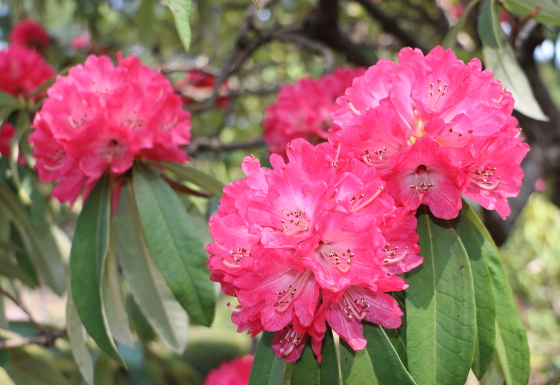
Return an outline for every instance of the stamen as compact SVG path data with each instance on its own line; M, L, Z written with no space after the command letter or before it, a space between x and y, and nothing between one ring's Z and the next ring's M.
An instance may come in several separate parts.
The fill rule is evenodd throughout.
M312 275L311 270L305 269L303 273L298 274L295 280L292 284L288 285L287 289L276 292L277 296L276 298L277 302L273 305L278 312L284 312L289 306L297 297L302 291L297 289L302 289L306 284Z
M233 307L229 301L227 304L227 307L234 312L241 312L243 310L242 307Z
M340 302L339 305L346 316L349 319L355 318L358 322L364 319L368 310L367 309L371 306L366 302L366 298L362 296L350 285L345 291L342 297L342 305Z
M338 146L336 156L334 161L332 161L332 164L333 168L339 167L338 166L338 160L341 148L341 143L339 143Z
M361 115L361 112L354 107L350 99L348 99L347 102L347 104L349 107L355 114L360 115Z
M350 212L355 212L363 208L373 201L383 190L384 189L383 186L380 186L377 192L371 197L366 201L355 207L350 210ZM362 199L363 197L363 193L362 196L359 198Z
M406 247L403 253L399 256L395 258L388 258L396 255L396 252L394 251L386 256L386 259L382 262L385 264L391 263L395 263L400 261L405 258L408 252L408 247Z

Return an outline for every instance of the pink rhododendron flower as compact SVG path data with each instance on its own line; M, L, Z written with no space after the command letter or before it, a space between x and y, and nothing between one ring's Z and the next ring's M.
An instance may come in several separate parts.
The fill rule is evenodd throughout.
M338 97L344 94L345 89L352 85L353 79L364 74L366 68L348 69L339 67L333 74L324 76L320 79L305 78L298 80L295 84L283 86L278 94L278 102L269 106L266 110L263 124L265 129L263 140L268 144L270 153L278 153L285 157L286 145L295 138L303 138L312 143L317 144L326 140L328 136L328 129L332 127L332 113L335 107L335 102Z
M118 54L118 67L106 56L89 56L84 65L79 65L71 69L67 77L59 77L51 88L41 110L37 114L34 121L35 130L29 138L34 145L34 155L37 159L36 167L42 181L59 182L52 194L61 201L74 202L84 187L86 195L103 173L121 174L128 170L135 160L148 159L176 162L187 161L187 154L180 146L188 144L190 140L190 113L183 111L180 97L174 93L170 82L161 74L150 69L133 56L124 59Z
M50 65L46 63L43 57L37 53L22 46L13 45L0 52L0 87L0 91L16 96L21 96L26 99L28 98L30 93L43 84L55 75L55 71ZM36 95L32 98L36 99L42 95Z
M5 157L9 157L10 153L10 146L11 140L15 132L13 125L9 123L4 123L0 128L0 154Z
M47 47L50 43L50 38L48 34L41 23L27 19L24 19L17 23L12 30L9 37L10 44L18 45L33 49L41 49Z
M466 65L450 51L437 46L426 57L418 50L404 48L398 55L400 63L381 61L368 69L364 76L356 79L344 96L338 98L334 118L334 127L330 130L332 142L349 148L349 153L377 171L387 185L387 192L410 209L415 209L422 203L429 205L432 212L440 218L449 219L456 217L461 206L461 194L465 194L488 209L495 209L503 218L510 213L507 198L518 194L523 173L519 165L529 148L518 136L517 120L511 116L514 100L489 70L482 71L479 59L473 59Z
M71 45L72 48L77 49L83 48L90 44L91 40L90 34L84 33L73 38Z
M248 385L251 370L254 357L250 354L245 356L236 358L231 361L222 363L219 368L210 371L203 385Z
M176 89L180 91L185 105L188 105L205 100L211 96L216 82L216 76L209 73L197 70L192 70L185 73L185 77L175 84ZM218 90L218 96L216 100L215 105L219 107L226 107L230 104L229 89L227 82L224 81L220 86Z
M224 293L238 297L239 305L233 309L232 321L238 325L238 332L248 329L252 336L264 330L277 332L273 344L276 354L289 362L298 360L305 342L310 337L315 352L320 360L321 343L327 323L356 350L365 347L360 321L364 319L391 328L399 327L402 313L388 292L406 289L403 279L395 275L408 271L421 263L415 230L416 220L412 211L395 205L394 199L384 193L385 184L371 167L356 159L340 156L342 149L325 142L315 147L301 138L291 142L287 148L287 164L279 154L271 154L272 170L262 167L254 157L246 157L242 165L246 178L227 185L218 212L210 218L210 228L214 241L206 249L211 255L208 264L212 273L211 279L221 283ZM360 302L359 309L353 305L356 299Z

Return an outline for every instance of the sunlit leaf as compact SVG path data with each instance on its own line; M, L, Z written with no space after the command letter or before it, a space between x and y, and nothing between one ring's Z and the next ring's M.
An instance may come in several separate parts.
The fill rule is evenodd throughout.
M486 46L495 49L501 48L501 37L503 34L499 20L499 12L497 4L494 0L485 0L482 4L477 24L478 32L480 38Z
M483 378L480 381L480 385L504 385L505 379L497 354L495 354L491 363Z
M86 345L83 326L72 298L71 290L69 290L68 295L66 311L66 322L68 335L71 345L72 353L81 374L86 382L91 385L93 384L93 363L91 355Z
M272 343L275 333L264 331L255 354L250 376L249 385L281 385L286 367L286 362L282 359L276 356L272 348Z
M71 285L74 302L81 320L89 334L101 349L118 362L125 365L116 348L109 329L103 304L102 289L102 283L109 238L109 224L111 191L109 177L106 176L99 180L89 195L78 218L72 245L70 261Z
M16 385L9 376L5 369L2 367L0 367L0 384L7 385Z
M538 120L548 121L548 117L543 112L535 98L527 78L517 62L514 52L509 44L503 44L501 48L497 49L493 49L488 47L483 47L484 61L487 68L492 70L494 77L501 81L506 90L510 91L515 101L514 108L528 117Z
M538 5L540 7L537 14L532 19L540 23L560 26L560 7L550 0L503 0L502 2L506 9L512 13L521 17L525 17L532 13Z
M409 372L418 384L438 384L447 385L464 384L468 376L473 358L476 333L476 321L473 279L466 252L456 232L449 222L434 217L425 205L418 209L418 230L424 263L407 274L407 282L410 286L407 290L406 305L407 327L407 351Z
M189 51L191 41L191 37L190 18L192 10L192 0L167 0L175 22L182 43L184 47L187 52Z
M205 326L210 326L214 317L216 298L213 284L209 279L210 274L206 262L207 256L204 247L190 218L176 194L153 169L145 165L137 165L134 170L133 177L133 190L141 221L148 247L169 287L177 299L192 319Z
M117 251L123 270L124 275L128 283L136 305L140 308L145 318L163 339L178 352L182 353L186 345L188 336L188 316L171 292L157 267L153 261L144 236L138 210L136 205L131 181L125 180L122 185L117 219L116 237L117 243Z
M341 340L340 343L340 366L343 385L362 384L378 385L379 383L373 369L372 357L371 359L368 349L354 351L345 341Z
M68 381L60 369L56 368L53 364L54 356L52 352L33 344L17 349L11 350L12 358L12 366L8 368L8 373L14 382L19 385L68 385Z
M219 197L223 196L223 191L224 185L213 177L195 168L190 166L167 162L160 162L161 165L170 171L176 174L179 179L193 183L210 193L214 196L219 198Z

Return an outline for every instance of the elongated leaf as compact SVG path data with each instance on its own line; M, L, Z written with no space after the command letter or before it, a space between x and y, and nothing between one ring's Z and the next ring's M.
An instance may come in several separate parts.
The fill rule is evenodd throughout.
M186 51L188 52L190 47L191 39L190 17L192 12L192 0L168 0L169 6L174 18L177 29L179 33L180 38Z
M480 0L473 0L469 2L469 3L456 24L453 26L445 37L441 45L444 49L453 48L456 42L458 34L462 31L465 26L466 22L471 11L474 7Z
M476 321L473 280L467 254L456 232L448 221L435 218L428 210L425 205L418 209L418 231L420 238L420 246L425 262L408 275L407 283L411 286L407 289L406 305L408 369L417 384L436 384L447 385L464 384L468 376L473 357L476 333Z
M9 376L5 369L2 367L0 367L0 384L7 385L15 385L15 384Z
M504 376L508 385L519 385L527 383L530 371L529 365L530 357L526 334L523 326L519 318L513 296L506 277L505 272L501 263L498 251L483 224L471 210L466 217L470 222L479 242L483 243L486 252L484 253L490 274L496 306L496 351L501 364Z
M373 368L372 358L370 356L368 349L354 351L345 341L341 339L340 344L340 366L343 385L364 384L378 385L379 384Z
M499 21L499 13L496 2L493 0L484 0L478 19L477 27L479 36L483 43L490 48L497 49L501 47L501 37L503 33Z
M494 77L501 81L503 86L510 92L515 100L514 108L523 114L529 117L537 120L548 121L548 117L543 113L541 108L535 98L529 83L523 71L518 64L513 51L509 44L503 44L501 49L492 49L488 47L483 47L484 60L486 67L492 70Z
M144 316L159 335L178 353L182 353L187 343L188 331L188 316L171 292L153 261L145 239L141 224L138 210L135 203L134 194L131 181L126 180L121 187L116 229L117 251L125 277L127 281L136 304L141 310Z
M83 325L80 319L72 297L71 290L69 290L68 295L66 311L66 321L68 336L70 341L73 357L85 381L91 385L93 384L93 363L91 355L86 345L84 334Z
M272 348L272 343L275 333L264 331L256 351L250 375L249 385L281 385L284 374L286 363L283 359L278 358L275 354Z
M102 281L109 238L110 197L111 192L109 178L106 176L99 180L88 197L78 218L72 245L70 261L71 285L74 300L79 316L89 334L103 351L124 366L125 364L116 348L109 329L103 304L102 289Z
M109 327L111 334L115 340L122 344L134 349L134 339L130 330L128 316L126 312L122 296L117 263L113 249L107 256L102 284L103 301Z
M404 366L392 344L382 327L364 322L364 336L368 342L366 346L376 376L379 384L388 384L393 383L401 385L415 385L416 383L408 372Z
M209 175L195 168L185 165L175 163L163 162L159 162L163 167L176 174L179 179L186 181L191 182L212 194L214 196L219 198L223 196L223 190L224 186L221 182Z
M47 350L36 345L32 344L19 349L14 349L11 351L12 357L12 366L8 369L8 373L12 379L16 384L43 385L68 385L68 381L60 369L53 365L54 357L52 353Z
M8 94L4 92L0 92L0 110L7 108L14 110L22 107L22 102L10 94Z
M478 379L482 378L490 365L494 356L495 346L495 323L496 317L495 302L489 270L486 261L485 255L492 253L492 245L484 240L472 223L469 218L476 216L465 201L456 224L456 228L459 236L467 252L472 272L475 292L476 315L477 325L477 336L472 370Z
M23 187L21 182L18 168L19 148L19 144L21 139L25 133L30 127L30 120L27 111L20 111L17 118L15 135L11 138L10 145L10 168L12 172L12 179L17 189L18 195L23 202L27 205L31 204L31 200Z
M66 282L66 268L62 259L59 248L48 229L32 225L24 207L6 184L0 180L0 199L6 212L13 220L37 269L54 292L60 295L64 293Z
M291 385L319 385L319 365L312 351L311 345L312 344L308 343L305 348L300 359L296 362L291 380Z
M4 295L1 295L0 298L0 329L3 329L8 330L9 328L8 320L7 320L5 312Z
M484 376L480 381L480 385L504 385L505 379L501 366L498 356L495 353L491 364Z
M322 353L322 362L320 366L320 385L340 385L340 370L335 343L332 330L328 327L323 340L321 355Z
M205 262L207 255L194 226L178 197L156 172L148 166L139 165L134 168L133 181L133 186L135 198L148 247L169 287L177 299L192 319L205 326L210 326L214 317L215 307L215 292L213 283L209 279L209 271Z
M541 7L538 13L532 18L536 21L543 24L555 25L560 26L560 7L549 0L504 0L503 3L506 9L516 15L524 17L529 15L537 6Z

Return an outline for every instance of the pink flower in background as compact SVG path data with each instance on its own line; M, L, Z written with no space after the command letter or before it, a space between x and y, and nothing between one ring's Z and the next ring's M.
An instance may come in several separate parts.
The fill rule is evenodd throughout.
M174 93L170 82L161 74L145 66L133 55L124 59L118 54L118 66L114 66L111 60L105 56L96 57L91 55L84 64L71 68L67 77L59 77L48 91L48 96L33 123L35 130L30 137L37 162L35 166L42 181L58 183L52 194L61 201L74 202L85 186L86 195L103 173L121 174L128 170L135 160L148 159L176 162L187 161L187 154L180 146L188 144L190 140L190 113L183 111L180 97Z
M83 48L90 44L91 40L90 34L84 33L73 38L71 45L72 48L77 49Z
M0 154L5 157L9 157L10 153L10 143L13 136L15 132L13 125L9 123L4 123L0 128Z
M222 363L219 368L210 371L203 385L248 385L251 370L254 357L250 354L245 356L236 358L231 361Z
M311 336L315 352L320 360L321 343L327 323L356 349L361 349L366 345L352 342L361 338L361 320L365 319L392 328L399 327L402 313L388 292L401 290L406 287L403 280L395 275L409 270L422 262L417 244L418 237L414 229L417 220L409 210L395 206L394 200L383 192L385 184L377 175L375 170L356 159L342 157L340 149L326 142L315 147L304 140L296 139L287 146L287 163L277 154L271 154L272 170L262 167L254 157L246 157L242 166L247 178L227 185L218 212L210 218L210 228L214 241L206 249L211 255L208 264L212 273L211 279L221 283L224 293L236 296L240 304L233 309L232 321L238 325L238 332L247 329L253 336L263 330L277 332L273 344L276 354L290 363L300 357L305 340ZM346 301L355 300L356 292L362 304L358 315L346 312Z
M199 70L186 71L184 78L179 81L175 84L175 88L181 93L184 105L188 105L203 101L211 96L216 82L216 76L212 74ZM218 90L218 96L216 100L215 105L219 107L227 107L230 103L229 90L226 80L220 86Z
M9 42L13 45L18 45L33 49L41 49L47 47L50 43L50 38L48 34L41 23L27 19L24 19L16 24L10 33Z
M36 52L22 46L13 45L0 52L0 91L16 96L20 96L25 99L29 98L30 93L46 82L55 75L55 71L49 64L45 62L44 58ZM38 99L42 94L36 94L32 99Z
M298 80L295 84L283 86L278 94L278 102L269 106L265 111L264 126L264 141L268 144L270 153L277 153L285 156L285 147L291 140L302 137L313 144L317 144L326 140L328 136L328 129L332 127L332 115L337 97L343 95L346 88L350 87L354 78L364 74L365 68L350 69L338 68L333 74L324 76L320 79L307 78Z
M447 220L456 217L461 206L461 194L465 194L488 209L496 209L503 218L510 213L507 198L518 194L523 174L519 166L529 147L518 138L517 120L511 116L514 101L512 97L492 75L491 70L482 71L480 62L476 58L465 64L450 51L437 46L426 57L418 50L404 48L398 55L400 64L389 61L381 61L368 69L364 76L356 79L345 95L337 99L337 108L334 112L334 126L330 131L332 143L348 148L351 156L376 169L387 185L387 192L411 210L423 203L429 205L433 214Z

